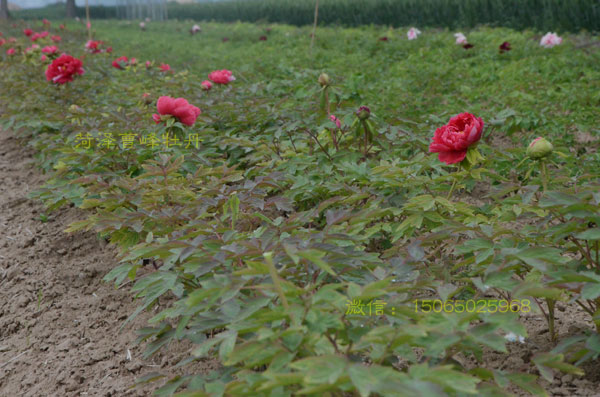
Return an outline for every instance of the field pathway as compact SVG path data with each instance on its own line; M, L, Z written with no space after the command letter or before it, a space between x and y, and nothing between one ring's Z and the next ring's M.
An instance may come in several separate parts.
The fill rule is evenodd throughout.
M158 355L146 361L141 358L143 346L137 346L135 330L142 327L149 314L142 315L120 332L119 327L136 307L127 286L121 289L102 281L102 277L116 265L115 250L93 232L68 234L63 232L71 222L83 218L83 213L76 208L67 207L48 214L41 203L27 198L27 194L41 186L46 177L36 168L33 157L34 151L18 140L10 132L0 131L0 277L0 397L31 396L149 396L153 387L129 389L138 377L151 372L163 372L182 358L185 349L169 348L168 356Z

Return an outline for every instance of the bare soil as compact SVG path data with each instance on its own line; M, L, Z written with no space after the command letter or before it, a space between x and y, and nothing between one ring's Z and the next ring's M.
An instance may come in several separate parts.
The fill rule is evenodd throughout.
M27 194L41 186L45 178L35 166L32 150L13 137L10 132L0 132L0 287L0 397L31 396L148 396L167 379L148 385L131 388L139 377L155 372L171 376L179 374L171 368L180 360L188 356L190 345L172 345L148 359L142 359L143 345L136 345L136 329L143 327L151 313L142 313L121 331L120 327L138 305L128 290L131 284L120 289L101 280L117 263L115 258L116 250L93 232L69 234L63 232L70 223L83 218L84 214L76 208L67 207L48 214L41 203L28 199ZM215 362L198 362L193 367L194 373L204 373L217 366ZM43 223L41 214L47 214L47 220Z

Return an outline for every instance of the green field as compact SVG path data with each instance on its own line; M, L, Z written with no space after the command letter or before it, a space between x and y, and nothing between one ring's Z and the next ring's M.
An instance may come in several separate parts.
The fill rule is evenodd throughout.
M563 36L563 43L553 48L540 47L541 31L483 27L463 31L473 48L456 45L452 30L422 28L418 40L406 40L406 28L319 28L311 49L311 28L275 24L203 23L199 35L190 35L191 22L148 23L145 32L133 21L92 21L94 37L113 47L113 53L85 54L86 35L82 26L69 21L66 31L51 30L64 36L58 47L83 60L84 74L60 87L47 82L39 55L2 54L0 110L3 129L15 131L38 151L40 164L53 177L36 195L54 209L72 202L88 211L88 218L73 224L70 230L94 229L122 250L122 262L106 278L119 284L131 278L142 309L163 305L141 334L149 354L183 338L194 343L193 358L217 357L224 367L207 378L196 373L164 385L161 395L170 395L180 387L199 392L185 395L270 396L347 396L392 395L423 396L506 395L512 386L544 396L538 379L552 379L552 370L582 375L581 366L600 355L599 157L600 55L598 38L584 33ZM555 350L540 351L530 359L531 371L487 366L485 358L492 351L507 355L505 334L526 336L529 324L515 312L476 313L415 310L415 299L468 301L484 298L527 300L545 316ZM427 150L435 131L458 113L470 112L485 122L484 135L460 166L443 164ZM165 125L152 122L158 97L183 97L203 111L192 128L170 119ZM554 309L556 302L587 308L587 330L567 341L555 338ZM151 134L184 140L196 133L199 147L135 145L131 148L118 147L127 133L147 142ZM230 69L237 80L206 92L200 84L213 69ZM553 143L554 152L540 160L526 157L527 145L541 135ZM370 317L348 312L350 303L384 301L386 311ZM20 50L30 45L21 32L30 22L19 22L18 27L0 26L4 37L17 36ZM136 57L137 64L120 70L110 65L119 56ZM357 118L359 106L371 108L368 121ZM88 149L79 144L87 133L97 143ZM457 358L462 355L479 360L473 366ZM173 73L159 72L160 63L170 64ZM324 87L317 81L325 72L331 83ZM500 54L499 45L509 41L512 49ZM153 271L142 266L149 259L158 264ZM329 118L332 114L342 121L339 130ZM111 138L117 146L101 145Z

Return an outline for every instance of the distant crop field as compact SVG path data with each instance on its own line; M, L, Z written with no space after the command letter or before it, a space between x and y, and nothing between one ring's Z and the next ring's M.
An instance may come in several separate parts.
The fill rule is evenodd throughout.
M542 30L560 30L573 32L582 30L595 31L600 30L600 0L319 0L319 19L322 24L349 26L367 25L371 24L393 26L415 25L432 27L465 28L480 25L502 26L518 29L536 28ZM224 1L187 4L168 3L168 17L181 20L214 21L230 22L241 21L255 22L260 21L284 23L300 26L313 24L315 0L224 0ZM50 18L63 18L65 14L64 5L54 5L39 9L22 10L14 13L17 18L33 19ZM115 7L92 6L90 10L92 18L115 18L117 14ZM80 6L78 13L81 18L86 14Z

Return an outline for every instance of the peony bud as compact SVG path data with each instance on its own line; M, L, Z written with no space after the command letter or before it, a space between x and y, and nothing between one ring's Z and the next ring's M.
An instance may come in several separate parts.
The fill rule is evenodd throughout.
M324 87L327 86L329 86L330 82L330 78L329 77L326 73L322 73L319 77L318 80L319 84Z
M544 138L538 137L530 143L527 149L527 154L530 158L535 159L540 159L547 156L551 154L553 150L553 145L548 141Z
M367 120L370 116L370 110L369 108L365 106L361 106L357 111L356 113L358 118L362 121Z

